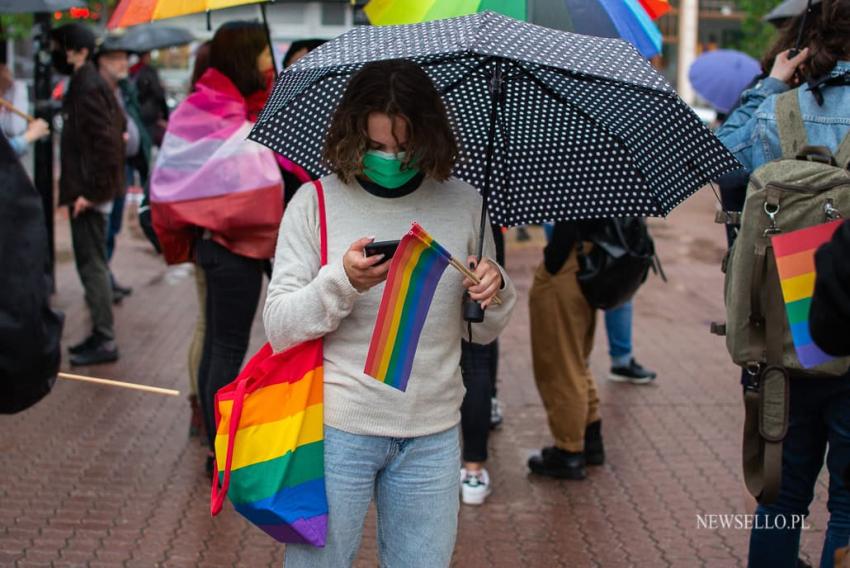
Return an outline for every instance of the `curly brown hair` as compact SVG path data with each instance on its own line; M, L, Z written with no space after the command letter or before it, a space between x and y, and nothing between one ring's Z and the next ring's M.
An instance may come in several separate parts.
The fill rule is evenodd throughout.
M812 6L812 12L806 17L801 39L801 48L809 47L810 55L801 67L801 73L796 78L795 84L804 78L819 78L829 73L838 61L850 57L850 0L825 0ZM769 73L778 54L795 46L805 14L805 12L789 20L779 31L779 35L774 43L762 59L762 67L765 73Z
M370 145L367 123L370 113L384 113L392 119L399 117L407 123L409 136L403 168L412 164L427 176L443 182L451 175L458 152L457 144L443 103L433 83L421 67L409 60L395 59L367 63L350 80L340 103L335 112L325 141L324 158L330 169L346 183L353 183L355 176L363 174L362 160Z

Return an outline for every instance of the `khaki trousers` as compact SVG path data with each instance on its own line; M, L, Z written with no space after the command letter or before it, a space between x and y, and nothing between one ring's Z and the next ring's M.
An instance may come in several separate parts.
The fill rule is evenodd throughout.
M586 301L575 278L578 267L576 252L572 253L557 275L550 275L543 263L538 267L529 296L531 339L535 381L547 414L549 425L557 447L568 452L581 452L584 448L584 436L586 425L599 420L599 401L594 379L588 366L595 332L596 312Z

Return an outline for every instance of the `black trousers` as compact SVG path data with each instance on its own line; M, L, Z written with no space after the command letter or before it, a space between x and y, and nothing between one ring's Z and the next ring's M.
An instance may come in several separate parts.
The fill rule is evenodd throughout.
M198 378L198 390L208 434L210 447L214 448L215 430L214 396L216 392L236 378L240 370L249 345L251 329L260 296L263 274L263 261L238 255L209 239L200 239L196 247L196 262L204 272L207 286L205 312L206 318L206 330Z
M92 319L93 332L102 338L110 340L114 339L112 303L112 291L107 256L107 217L97 209L89 209L76 216L70 215L70 224L74 256L77 270L85 292L85 300Z
M498 340L486 345L481 345L462 341L461 369L466 392L461 408L461 420L463 443L463 460L467 462L483 462L487 460L487 450L490 428L491 405L498 363Z

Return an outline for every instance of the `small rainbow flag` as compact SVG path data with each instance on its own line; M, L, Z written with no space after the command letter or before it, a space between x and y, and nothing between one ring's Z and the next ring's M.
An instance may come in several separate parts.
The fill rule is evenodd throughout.
M406 390L419 338L437 285L446 267L451 261L451 255L418 224L413 222L411 229L402 239L392 259L391 264L368 353L364 373L400 390Z
M829 241L842 220L831 222L771 237L792 337L799 361L804 368L812 368L834 359L822 351L812 340L809 329L809 313L815 285L815 252L823 244Z

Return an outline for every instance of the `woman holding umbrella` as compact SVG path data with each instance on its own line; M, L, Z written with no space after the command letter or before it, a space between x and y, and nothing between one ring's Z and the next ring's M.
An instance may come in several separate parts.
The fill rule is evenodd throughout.
M286 568L350 566L357 553L367 510L374 494L378 513L378 546L382 564L426 568L450 565L456 533L460 483L459 420L463 389L460 367L460 340L466 329L461 310L464 288L488 310L484 323L472 325L472 342L485 344L494 340L507 322L516 299L512 283L494 261L483 259L474 269L481 282L478 286L451 271L442 275L421 335L407 390L402 392L363 374L363 368L389 265L381 255L365 256L364 249L372 240L396 239L409 229L411 221L417 220L448 249L473 255L477 247L481 198L472 187L450 176L458 152L443 103L430 79L418 65L405 60L387 60L364 65L349 81L326 137L324 156L333 174L321 179L325 194L329 264L320 269L318 196L312 187L302 187L291 201L283 220L263 320L272 347L278 352L309 339L324 337L324 420L325 476L329 509L327 547L286 546ZM487 229L485 254L494 254L493 237ZM498 291L503 304L490 305Z

